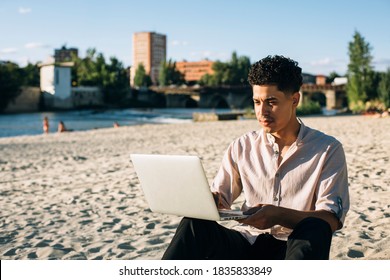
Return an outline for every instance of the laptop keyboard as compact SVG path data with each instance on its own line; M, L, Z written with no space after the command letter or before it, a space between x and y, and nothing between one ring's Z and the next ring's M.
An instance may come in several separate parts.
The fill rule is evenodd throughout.
M227 217L238 216L242 216L243 214L243 212L242 211L234 210L219 210L219 213L221 217Z

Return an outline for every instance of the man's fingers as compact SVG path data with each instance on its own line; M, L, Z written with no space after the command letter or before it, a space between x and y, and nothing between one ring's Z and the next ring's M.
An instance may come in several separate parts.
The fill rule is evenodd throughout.
M247 215L251 215L255 213L261 209L262 207L262 205L257 205L259 206L256 206L247 210L248 211L244 211L243 214Z
M220 193L216 192L212 192L215 203L217 206L218 207L219 207L220 201Z

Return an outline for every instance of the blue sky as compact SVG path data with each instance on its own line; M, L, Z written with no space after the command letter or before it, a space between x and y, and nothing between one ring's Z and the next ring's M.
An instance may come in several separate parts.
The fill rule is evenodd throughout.
M177 0L113 0L109 1L75 0L0 0L0 60L11 60L22 66L29 61L33 63L46 60L48 56L53 55L55 49L64 45L78 48L80 57L84 57L87 49L93 47L107 58L114 55L126 66L132 66L132 33L143 31L153 31L167 35L167 56L175 61L195 61L204 59L228 61L233 51L249 57L254 62L270 54L282 54L298 61L304 72L315 74L329 74L332 70L344 75L349 60L348 53L348 44L352 39L355 29L372 45L373 65L376 71L383 71L390 67L390 0L326 0L321 1L297 0L199 0L195 1Z

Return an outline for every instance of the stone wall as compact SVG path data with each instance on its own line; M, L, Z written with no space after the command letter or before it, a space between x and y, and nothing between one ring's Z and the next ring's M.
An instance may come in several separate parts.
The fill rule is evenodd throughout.
M21 91L20 95L17 96L17 98L9 103L7 107L4 111L4 113L13 113L32 112L36 112L39 110L40 92L40 88L38 87L21 87Z

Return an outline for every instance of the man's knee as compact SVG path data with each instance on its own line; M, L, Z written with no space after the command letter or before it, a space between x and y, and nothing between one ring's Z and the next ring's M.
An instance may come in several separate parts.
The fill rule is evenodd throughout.
M287 245L286 259L329 259L329 254L332 236L332 232L329 223L319 218L310 217L306 218L299 223L297 225L289 237Z
M206 233L212 231L217 225L216 221L211 221L193 218L184 217L181 221L179 225L178 230L182 230L186 231L190 230L191 231L193 236L197 236L201 234L202 233Z
M331 237L332 233L331 227L330 227L329 223L322 219L314 217L308 217L299 222L295 228L292 234L296 233L297 234L304 232L302 233L313 233Z
M211 227L215 226L216 221L212 221L200 219L185 217L181 220L180 225L186 226L197 227Z

